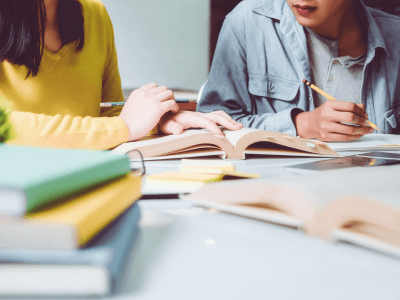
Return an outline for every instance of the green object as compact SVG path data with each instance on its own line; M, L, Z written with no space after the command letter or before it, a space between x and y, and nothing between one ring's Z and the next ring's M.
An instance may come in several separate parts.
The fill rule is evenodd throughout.
M124 175L130 171L130 164L127 156L104 151L79 150L67 149L55 149L15 146L0 144L0 215L22 215L59 202L63 201L63 197L74 194Z
M2 109L0 106L0 143L3 143L9 139L10 135L10 124L8 118L8 114L7 114L5 109Z

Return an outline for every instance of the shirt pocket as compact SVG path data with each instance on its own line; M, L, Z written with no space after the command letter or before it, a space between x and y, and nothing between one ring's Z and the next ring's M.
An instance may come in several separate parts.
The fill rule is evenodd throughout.
M293 101L298 93L300 85L300 83L269 75L255 75L249 74L249 92L256 96L262 97L271 98L271 100L288 101Z
M398 121L400 118L400 107L399 107L388 110L384 113L384 117L386 121L385 128L385 133L398 133L399 131L399 129L397 125Z

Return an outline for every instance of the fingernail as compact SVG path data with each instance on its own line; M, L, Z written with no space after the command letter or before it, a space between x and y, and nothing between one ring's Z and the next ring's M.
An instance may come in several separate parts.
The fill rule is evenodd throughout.
M366 126L364 127L369 126L369 121L367 120L365 120L363 124L363 126Z
M180 132L180 127L178 126L174 126L172 129L173 134L179 134Z
M372 133L376 130L375 129L371 127L370 129L370 133Z
M222 138L220 139L224 138L224 135L223 134L215 134L215 137Z

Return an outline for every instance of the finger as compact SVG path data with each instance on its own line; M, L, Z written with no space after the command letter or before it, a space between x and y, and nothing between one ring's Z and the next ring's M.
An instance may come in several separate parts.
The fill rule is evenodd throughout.
M330 104L333 109L337 111L343 111L352 112L356 114L365 118L369 117L368 116L364 109L356 104L351 102L340 101L336 100L338 101L330 101Z
M365 104L361 103L357 103L359 104L355 104L364 110L365 112ZM367 112L365 118L368 119L369 118Z
M163 86L159 86L161 87L155 87L147 90L147 94L150 95L156 95L163 92L168 90L167 87Z
M175 100L174 95L174 93L170 90L165 90L161 92L156 95L158 101L162 102L163 101L171 100Z
M359 103L355 104L365 110L365 104L361 103Z
M333 123L330 127L330 132L335 133L343 134L347 135L360 136L371 133L374 129L370 127L364 127L349 125L338 123Z
M341 141L345 141L354 140L359 138L363 135L350 135L335 133L331 133L326 135L322 138L319 138L319 140L326 142Z
M220 110L221 111L215 111L209 114L217 114L221 115L230 121L235 126L237 126L237 123L241 129L242 125L243 126L241 123L234 120L233 119L231 116L224 111Z
M224 116L225 117L229 119L232 119L231 116L224 111L222 110L217 111L211 112L214 113L219 114Z
M363 127L367 127L369 126L369 122L368 119L365 118L353 113L349 112L340 112L340 114L339 118L334 121L338 122L342 122L355 124Z
M156 83L151 83L147 84L139 88L138 90L143 91L149 90L154 88L158 86L157 85Z
M228 129L232 130L236 130L241 128L241 124L238 123L229 118L229 119L222 115L217 113L213 113L205 115L205 117L210 119L216 123Z
M163 133L168 134L178 134L182 133L184 129L182 125L178 123L171 119L167 119L167 120L160 122L160 129Z
M165 113L169 111L173 111L171 112L175 113L179 112L179 107L175 100L168 100L160 103L161 109L163 113Z
M193 128L204 128L211 132L215 133L218 135L223 136L222 132L216 124L216 123L202 114L200 113L187 112L183 112L174 116L174 120L179 123L183 125L184 129Z

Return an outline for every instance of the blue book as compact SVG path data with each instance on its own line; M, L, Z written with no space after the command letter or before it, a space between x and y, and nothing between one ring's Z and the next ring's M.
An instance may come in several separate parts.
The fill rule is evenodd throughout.
M113 293L125 270L126 261L133 246L140 216L139 206L135 203L89 243L87 247L76 250L31 250L19 248L15 249L0 249L0 296L55 296L71 296L75 297L90 296L103 296Z
M0 215L21 216L36 210L44 206L49 206L61 201L66 197L91 187L124 175L130 171L130 164L127 157L104 151L81 150L71 149L55 149L15 146L0 144Z

